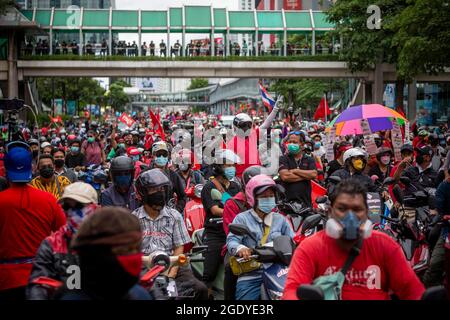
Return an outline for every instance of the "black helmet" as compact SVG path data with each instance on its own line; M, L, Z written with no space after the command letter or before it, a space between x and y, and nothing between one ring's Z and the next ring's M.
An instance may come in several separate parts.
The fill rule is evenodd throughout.
M42 135L39 139L40 143L46 142L48 140L43 136Z
M251 178L257 175L259 175L263 173L263 168L262 166L254 165L255 166L251 166L245 169L242 176L244 184L245 186Z
M380 147L377 152L376 156L379 161L383 155L387 153L388 153L392 156L393 154L392 149L387 147Z
M116 156L111 162L110 171L112 176L116 175L116 174L124 172L126 173L130 173L134 174L135 166L134 168L134 163L132 159L126 156Z
M135 183L136 190L138 194L141 198L144 198L148 188L155 187L163 187L167 190L171 187L171 183L168 177L159 169L155 168L141 173Z

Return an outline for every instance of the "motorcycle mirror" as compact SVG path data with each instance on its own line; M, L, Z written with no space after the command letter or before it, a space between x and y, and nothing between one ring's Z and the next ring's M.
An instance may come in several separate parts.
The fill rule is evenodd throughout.
M232 223L233 224L229 224L229 230L234 234L239 236L243 236L247 235L248 236L256 242L258 242L255 237L250 231L247 226L242 224L238 224Z
M328 200L329 199L325 196L319 196L321 197L317 197L315 201L318 204L326 203Z
M339 184L341 182L341 178L337 176L330 176L329 178L328 176L328 180L332 183L335 184Z
M218 201L222 200L222 193L216 189L212 189L211 192L211 196L212 200L216 200Z
M322 289L316 286L310 285L300 285L297 290L297 297L302 300L324 300L324 294Z
M411 182L410 178L409 178L405 176L401 176L400 178L400 182L405 185L409 185Z
M398 184L394 186L392 191L397 201L401 204L403 204L404 200L403 197L403 193L399 185Z
M395 183L395 179L391 177L387 177L383 182L384 185L391 185Z
M421 300L446 300L448 299L447 295L447 291L444 286L435 286L427 289L422 296Z
M321 221L322 217L320 214L316 214L306 217L302 225L301 230L302 234L303 234L308 230L314 227Z

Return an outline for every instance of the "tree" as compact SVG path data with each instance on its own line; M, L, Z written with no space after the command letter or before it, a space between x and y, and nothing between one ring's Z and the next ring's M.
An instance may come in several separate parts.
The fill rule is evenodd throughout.
M105 96L109 101L112 108L116 111L123 112L125 109L126 104L130 102L130 98L124 91L124 87L130 87L130 85L124 81L120 80L118 80L114 82L109 86L109 91L107 92Z
M413 79L417 75L423 73L429 73L434 74L444 71L445 67L450 67L450 2L441 0L418 0L409 2L409 6L398 14L386 27L390 30L395 33L393 41L397 49L398 58L397 69L400 77L409 80Z
M187 89L188 90L192 90L207 87L209 84L208 80L203 78L193 78L195 79L191 79L191 83Z
M288 106L292 106L295 109L301 108L304 110L314 111L325 93L332 93L342 98L345 98L348 85L348 81L344 80L328 80L314 79L288 80L280 79L271 85L271 91L273 91L280 95L283 95L287 100Z
M1 0L0 3L0 15L4 15L9 7L11 7L15 6L15 1L13 0Z
M100 104L102 100L105 91L95 79L82 77L80 78L52 78L40 78L37 79L37 88L41 99L46 105L51 105L53 98L60 98L64 99L64 102L71 100L77 101L77 106L78 110L83 107L89 104Z

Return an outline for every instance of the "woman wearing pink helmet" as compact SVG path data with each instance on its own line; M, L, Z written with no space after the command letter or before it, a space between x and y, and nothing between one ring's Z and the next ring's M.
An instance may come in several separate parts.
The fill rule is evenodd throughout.
M257 243L248 236L238 236L230 232L227 237L227 247L230 255L238 256L247 259L253 254L251 248L273 241L277 236L286 235L292 238L294 233L284 216L274 211L276 207L276 200L277 194L282 192L281 187L275 183L271 177L261 174L250 179L246 186L246 195L248 203L252 208L237 215L233 223L246 225L257 240ZM236 300L256 300L260 299L260 289L262 281L262 269L257 269L252 271L240 274L236 286Z

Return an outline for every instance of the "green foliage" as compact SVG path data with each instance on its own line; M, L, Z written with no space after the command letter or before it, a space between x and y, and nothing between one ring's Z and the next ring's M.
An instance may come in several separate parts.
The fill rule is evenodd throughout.
M330 80L312 79L290 80L280 79L273 83L270 90L275 92L279 95L283 95L287 103L292 105L295 109L301 108L304 110L309 110L314 111L325 93L335 93L341 97L344 97L348 86L348 80Z
M15 5L15 1L13 0L0 0L0 15L4 15L6 11L9 7L13 7Z
M208 80L204 78L193 78L195 79L191 79L191 83L187 89L188 90L192 90L207 87L209 84Z
M412 79L415 75L422 73L433 73L442 72L446 67L450 67L450 2L441 0L418 0L414 1L408 1L408 7L397 15L386 27L396 33L393 39L393 44L397 47L398 61L397 67L400 77L408 80Z
M130 87L130 85L124 81L122 80L118 80L114 82L109 86L109 90L105 95L105 96L108 100L112 108L116 111L123 112L125 109L126 104L130 102L130 97L126 94L124 92L124 87Z
M57 78L55 77L52 84L52 78L37 78L37 88L41 99L47 106L51 107L52 98L59 99L63 99L66 101L72 100L77 101L78 108L82 108L89 104L100 104L104 103L104 90L97 81L91 78L82 77L78 78Z

